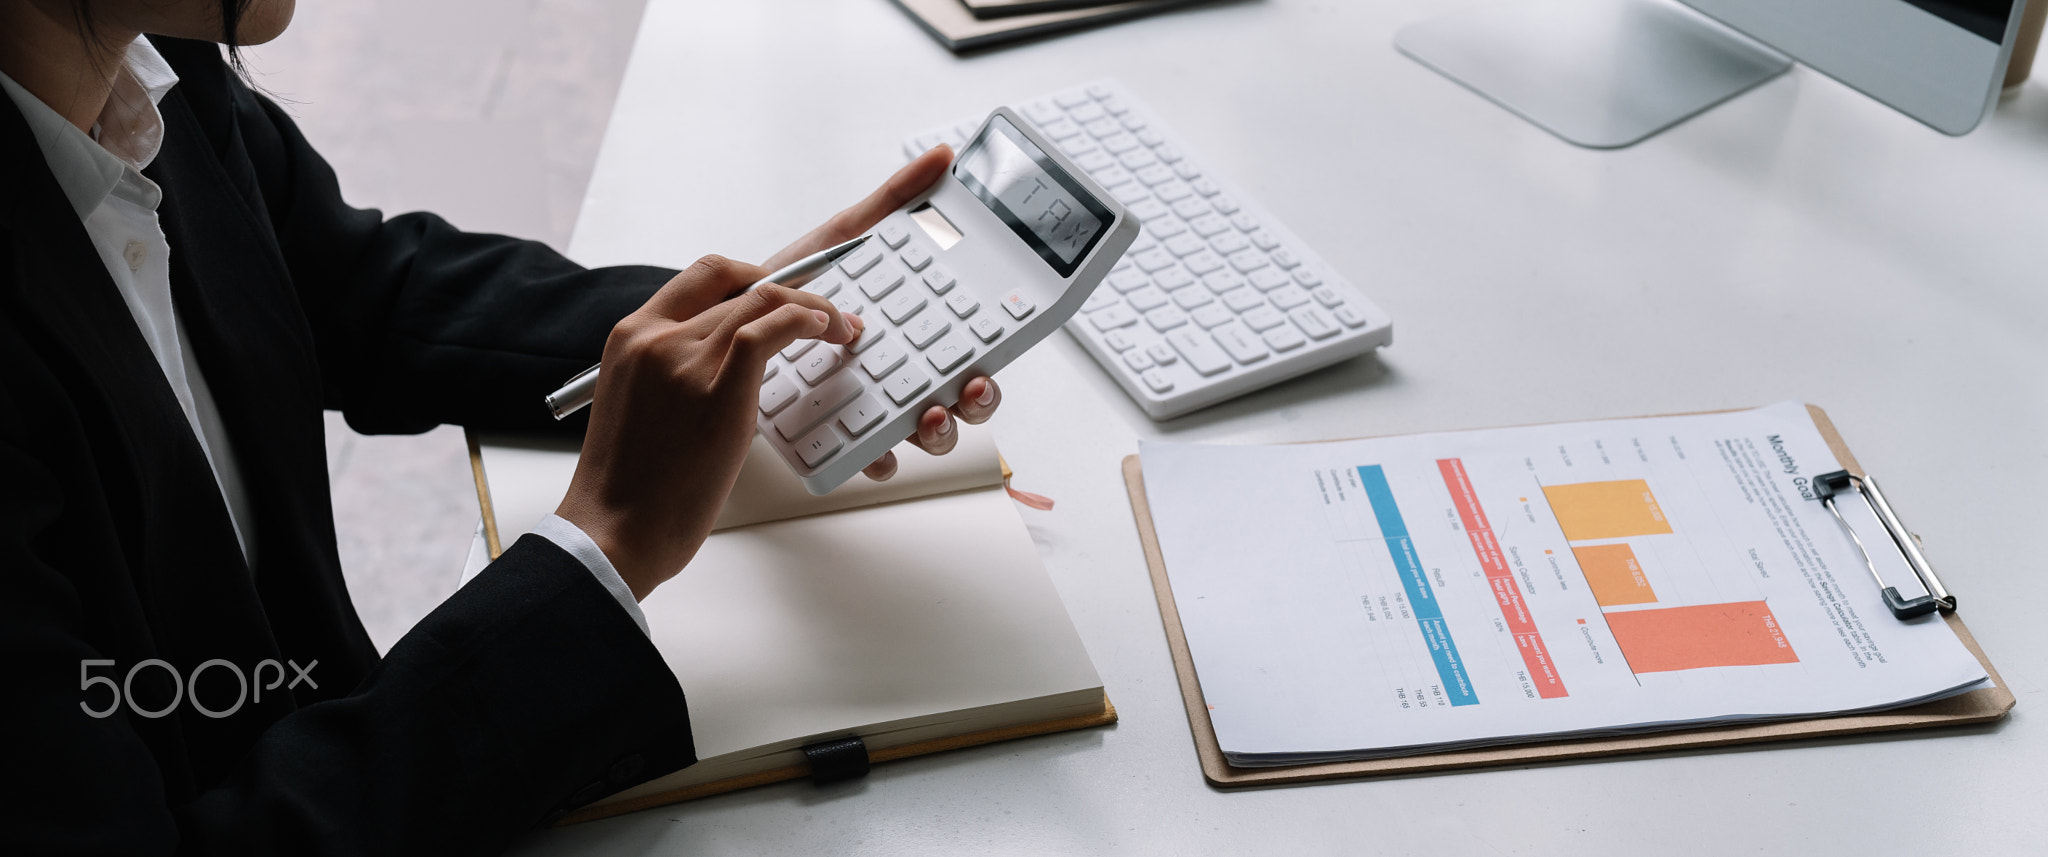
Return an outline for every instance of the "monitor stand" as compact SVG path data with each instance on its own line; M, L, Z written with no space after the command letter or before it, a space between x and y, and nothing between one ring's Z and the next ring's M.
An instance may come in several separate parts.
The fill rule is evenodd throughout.
M1792 62L1782 54L1690 10L1651 0L1530 0L1509 5L1461 12L1409 25L1397 33L1394 43L1402 52L1572 144L1603 149L1629 146L1786 71Z

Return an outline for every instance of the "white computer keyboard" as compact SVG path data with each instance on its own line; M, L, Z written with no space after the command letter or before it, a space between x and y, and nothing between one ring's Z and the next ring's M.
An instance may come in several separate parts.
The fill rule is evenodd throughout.
M1106 80L1021 103L1019 112L1143 222L1143 231L1119 265L1066 327L1154 420L1177 416L1387 345L1392 339L1391 319L1279 222L1192 153L1192 149L1119 83ZM903 144L911 157L943 142L958 148L980 123L978 119L916 135Z

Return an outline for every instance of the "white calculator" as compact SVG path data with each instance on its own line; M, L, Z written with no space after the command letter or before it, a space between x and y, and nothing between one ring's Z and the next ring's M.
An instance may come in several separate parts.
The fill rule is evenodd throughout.
M760 395L759 428L814 494L822 495L842 484L911 433L920 414L933 405L953 406L969 378L993 374L1070 319L1136 239L1140 227L1124 207L1018 115L1002 107L985 119L936 186L881 221L868 242L803 287L862 319L867 325L861 338L845 346L801 339L770 361Z

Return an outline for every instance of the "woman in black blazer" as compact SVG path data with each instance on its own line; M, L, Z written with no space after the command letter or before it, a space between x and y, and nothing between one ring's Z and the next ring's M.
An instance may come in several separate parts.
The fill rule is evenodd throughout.
M244 85L214 42L261 44L284 29L293 0L0 0L0 382L0 737L0 850L21 854L454 854L498 852L516 835L584 803L694 761L683 694L637 622L635 601L685 565L706 537L745 456L765 359L798 337L845 343L861 325L814 295L772 286L726 300L768 269L709 256L683 272L635 267L583 270L537 243L460 232L428 213L389 218L344 204L331 171L280 109ZM338 566L322 436L322 408L340 409L361 432L417 432L445 422L492 428L552 429L540 396L602 355L605 369L557 536L525 536L379 658L355 615ZM767 262L770 268L863 231L942 175L950 153L940 149L914 162L873 194ZM954 419L986 420L1000 395L988 379L974 380L956 411L928 411L912 440L935 454L952 448Z

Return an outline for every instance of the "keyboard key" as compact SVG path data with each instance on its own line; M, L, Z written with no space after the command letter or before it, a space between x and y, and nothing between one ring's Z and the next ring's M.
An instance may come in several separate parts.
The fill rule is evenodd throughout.
M924 273L923 279L932 292L939 295L945 295L956 283L954 275L942 265L934 265Z
M1279 239L1266 230L1262 228L1251 232L1249 237L1254 246L1262 250L1271 250L1280 244Z
M1112 165L1099 170L1091 171L1090 177L1096 180L1102 187L1109 188L1124 184L1133 180L1133 173L1119 166Z
M1059 106L1070 110L1090 103L1093 97L1084 90L1077 90L1058 94L1053 97L1054 102Z
M1227 270L1218 270L1207 275L1202 278L1203 283L1211 292L1219 295L1245 287L1248 281L1234 272Z
M1175 267L1159 273L1153 277L1153 281L1166 290L1173 291L1195 283L1195 277L1182 267Z
M876 234L891 249L901 248L908 239L910 234L907 228L900 219L892 217L884 221L878 228Z
M1178 361L1178 356L1172 349L1163 343L1154 342L1144 349L1157 365L1168 365Z
M1074 158L1076 165L1091 173L1096 170L1118 162L1115 157L1098 149Z
M863 356L860 361L861 368L873 379L882 380L906 359L907 352L904 346L891 342L874 349Z
M1167 240L1163 246L1176 256L1184 256L1206 248L1206 244L1200 237L1189 234L1181 234Z
M1343 302L1343 296L1332 287L1325 286L1314 290L1311 295L1318 303L1325 307L1335 307Z
M1082 305L1078 311L1084 314L1119 303L1122 299L1112 291L1102 289L1098 287ZM953 304L950 298L948 302L949 307Z
M1286 352L1303 345L1306 341L1303 337L1293 326L1284 324L1264 333L1263 338L1272 349L1277 352Z
M1022 320L1031 314L1035 309L1035 304L1018 292L1011 292L1002 299L1002 304L1005 310L1015 319Z
M776 361L771 360L764 368L763 380L765 381L776 376L780 368L780 363Z
M1147 323L1157 331L1166 332L1187 323L1188 315L1176 307L1168 306L1156 309L1146 314Z
M808 384L816 385L819 381L836 371L842 365L843 357L839 349L833 348L815 349L800 360L795 362L798 375Z
M1089 316L1090 323L1098 330L1107 331L1127 326L1133 324L1137 318L1137 314L1128 306L1118 305L1095 313Z
M1142 199L1136 202L1128 204L1127 209L1132 216L1143 222L1148 230L1152 229L1158 219L1170 213L1170 209L1163 203L1155 199ZM1181 230L1175 228L1174 233Z
M1217 235L1210 241L1210 245L1217 253L1227 257L1249 247L1249 238L1236 231L1228 231Z
M1290 310L1311 300L1306 292L1295 286L1290 285L1269 293L1269 298L1275 306L1283 310Z
M888 337L889 332L887 328L875 326L865 328L860 336L848 346L848 351L853 354L860 354L871 348L877 343Z
M1212 212L1212 213L1190 220L1189 227L1196 233L1205 239L1230 230L1233 228L1226 218Z
M1146 371L1140 376L1149 389L1156 393L1167 393L1173 388L1173 381L1161 370L1155 368Z
M903 290L881 303L881 310L891 323L900 325L905 321L927 306L928 300L924 292L917 290Z
M858 436L878 425L886 415L886 407L871 393L864 393L838 412L836 419L841 428L851 435Z
M1319 308L1312 306L1305 306L1290 313L1289 318L1311 338L1319 340L1335 335L1342 329Z
M1161 200L1171 203L1191 196L1194 192L1185 182L1176 178L1171 181L1160 185L1154 188L1154 192Z
M893 402L899 405L908 403L929 386L929 378L920 370L913 365L904 365L882 382L882 386Z
M895 270L889 267L875 268L867 275L858 280L860 290L870 300L881 300L904 282L906 276L899 270Z
M1125 205L1132 205L1149 197L1151 192L1139 182L1129 182L1111 189L1112 196Z
M971 357L975 352L974 345L957 331L946 335L934 344L925 354L930 364L942 375L950 372Z
M1241 272L1247 272L1266 267L1268 263L1267 254L1251 247L1232 254L1228 257L1232 267Z
M1305 287L1314 287L1319 285L1323 282L1318 274L1306 267L1302 267L1295 270L1293 274L1295 280Z
M1345 305L1334 308L1334 315L1346 326L1356 328L1364 325L1368 322L1366 316L1350 305Z
M1194 179L1189 182L1190 186L1198 194L1205 197L1212 196L1220 193L1220 188L1210 179L1204 177Z
M1059 147L1070 156L1076 155L1097 149L1098 145L1092 138L1084 134L1070 137L1058 143Z
M1220 304L1213 303L1196 309L1190 314L1190 318L1198 325L1206 329L1212 328L1233 321L1235 317L1227 308Z
M1164 143L1164 138L1156 129L1144 128L1133 132L1135 137L1148 146L1156 147Z
M839 262L839 268L848 277L857 278L864 274L883 258L883 251L880 245L867 242Z
M1081 132L1081 128L1070 120L1062 119L1040 125L1039 130L1047 137L1056 141L1070 137Z
M1124 112L1118 115L1120 120L1125 127L1134 131L1142 129L1146 127L1148 123L1145 118L1134 112ZM1113 115L1118 111L1112 110Z
M1153 165L1139 170L1134 174L1138 180L1149 186L1157 185L1175 178L1172 168L1168 165L1156 163Z
M1087 123L1082 127L1087 132L1098 139L1120 133L1124 130L1119 122L1114 117L1107 116Z
M1261 229L1257 219L1248 212L1240 212L1231 216L1231 221L1234 226L1241 231L1249 233Z
M1172 293L1173 301L1182 309L1189 310L1211 303L1213 299L1212 294L1204 289L1185 289Z
M1167 334L1165 339L1187 362L1188 366L1204 377L1214 375L1229 369L1232 364L1228 357L1207 334L1187 328L1181 328Z
M1158 163L1157 157L1147 148L1138 148L1123 154L1117 160L1125 169L1136 170Z
M1189 271L1196 275L1203 275L1222 268L1225 263L1223 259L1209 250L1202 250L1187 257L1183 263Z
M774 419L774 427L785 441L797 441L812 429L822 423L835 411L863 391L862 382L852 373L838 373L803 395L779 416Z
M1290 269L1300 264L1299 260L1295 255L1285 248L1278 248L1271 253L1271 259L1273 263L1281 267Z
M1140 147L1142 143L1130 134L1125 132L1101 140L1101 145L1104 150L1114 155L1118 155Z
M1097 105L1092 103L1087 103L1076 107L1064 105L1068 107L1068 118L1078 123L1088 123L1107 116L1107 112Z
M971 294L963 290L948 297L945 302L946 306L958 317L965 318L973 314L979 308L979 301ZM1108 295L1109 300L1114 301L1114 295Z
M760 392L759 408L764 415L773 416L796 399L798 390L794 382L786 377L771 380L763 385Z
M1225 305L1233 311L1241 314L1254 307L1263 306L1265 302L1262 295L1249 287L1245 287L1223 294L1221 298Z
M1147 286L1153 281L1142 272L1134 269L1128 269L1113 273L1107 278L1108 283L1118 292L1125 293Z
M1169 298L1166 293L1154 287L1148 287L1131 293L1126 299L1132 308L1140 312L1145 312L1168 303Z
M1103 334L1102 338L1105 345L1115 351L1120 352L1132 348L1134 344L1129 335L1123 330L1112 330Z
M795 442L793 446L806 466L817 468L843 447L843 442L830 425L822 425Z
M1222 325L1212 330L1211 335L1236 362L1246 364L1255 363L1268 357L1270 352L1258 336L1239 324L1232 323Z
M859 315L866 310L866 305L860 301L858 295L853 293L846 293L832 300L833 305L844 315Z
M1212 198L1210 201L1217 211L1227 214L1234 214L1240 210L1240 206L1233 198L1223 195L1219 195Z
M787 360L794 361L798 357L819 343L817 339L797 339L779 353Z
M1174 164L1176 174L1185 180L1191 181L1201 176L1200 169L1193 163L1182 159Z
M1140 372L1154 367L1154 362L1146 351L1134 349L1123 353L1124 363L1134 371Z
M983 316L970 323L969 327L975 334L980 339L984 342L991 342L1001 335L1004 329L1002 324L992 316Z
M1101 105L1105 110L1113 115L1120 115L1129 111L1129 107L1120 100L1112 95L1106 98L1101 99Z
M1289 285L1291 280L1284 272L1276 268L1269 267L1251 272L1249 279L1250 283L1262 291L1270 291L1281 286Z
M829 299L836 295L842 288L845 282L844 278L834 274L829 273L805 285L802 290Z
M1162 143L1153 147L1154 153L1162 160L1170 163L1182 160L1183 156L1179 151L1170 145Z
M1038 101L1028 105L1024 109L1025 115L1041 127L1050 122L1063 118L1061 111L1053 104L1043 101Z
M1131 258L1138 268L1149 274L1166 268L1174 263L1175 257L1161 248L1157 248L1136 255Z
M921 246L913 245L904 249L900 255L901 260L913 271L921 271L932 262L932 255Z
M1111 90L1105 85L1100 83L1095 83L1087 86L1084 91L1094 98L1099 100L1110 98L1112 94Z
M920 316L902 328L905 337L912 345L921 350L927 347L935 340L950 329L951 322L935 312Z
M1192 219L1210 212L1211 207L1206 200L1198 196L1189 196L1173 204L1173 212L1183 219Z
M1270 306L1259 306L1242 313L1241 320L1254 331L1264 331L1286 323L1282 313Z

